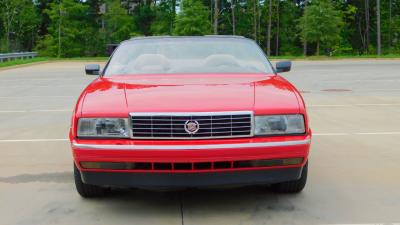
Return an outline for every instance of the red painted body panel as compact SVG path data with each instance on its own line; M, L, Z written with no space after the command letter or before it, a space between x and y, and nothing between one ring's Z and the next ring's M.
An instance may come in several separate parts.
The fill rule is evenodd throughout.
M262 114L299 113L298 102L292 86L282 78L274 75L256 74L236 74L232 75L220 74L209 74L205 75L197 74L181 74L179 75L136 75L116 76L108 78L97 78L85 91L84 104L82 108L82 117L115 116L127 116L129 112L201 112L255 110L255 114Z
M190 145L248 143L287 141L311 139L311 131L308 126L308 122L303 99L297 90L287 81L278 75L272 74L179 74L177 75L136 75L116 76L108 78L100 77L93 81L84 91L78 100L71 123L70 137L71 143L109 145ZM254 111L254 115L293 114L300 113L304 115L306 124L306 134L302 136L288 136L201 140L137 140L125 139L103 140L81 140L76 137L76 130L77 120L82 117L128 117L130 112L207 112L230 111L242 111ZM228 149L183 150L97 150L72 147L76 164L83 171L79 164L80 161L126 162L209 162L229 160L247 160L304 157L303 164L298 166L303 166L307 159L309 152L309 144L291 146L240 148ZM234 169L236 170L249 170L248 169Z

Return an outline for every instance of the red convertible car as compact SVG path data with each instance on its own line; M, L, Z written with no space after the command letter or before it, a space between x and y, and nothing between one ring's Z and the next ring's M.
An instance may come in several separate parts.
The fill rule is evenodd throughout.
M85 69L88 75L99 75L80 95L74 111L69 135L73 153L75 182L78 193L84 197L95 197L103 194L112 187L163 188L173 188L268 184L274 190L280 192L300 192L306 184L311 131L309 127L304 101L295 87L277 73L290 71L291 62L279 62L274 69L263 52L254 41L238 36L204 36L200 37L141 37L121 42L102 71L99 65L87 65Z

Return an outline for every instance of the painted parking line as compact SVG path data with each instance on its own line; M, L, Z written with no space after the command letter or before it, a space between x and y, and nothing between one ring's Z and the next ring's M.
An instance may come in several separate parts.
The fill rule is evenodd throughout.
M0 96L0 99L18 99L35 98L73 98L77 96L59 96L51 95L37 96L33 96L30 95L26 96Z
M307 108L314 107L352 107L355 105L347 104L349 105L339 104L329 104L331 105L326 104L323 104L319 105L306 105Z
M351 224L323 224L326 225L400 225L400 223L353 223Z
M311 135L316 136L336 136L351 135L348 133L314 133Z
M344 89L328 89L316 90L312 89L304 90L300 91L301 93L306 94L309 96L310 96L315 93L322 93L326 94L331 93L346 93L348 94L360 92L364 93L367 92L399 92L400 90L400 89L359 89L351 89L348 88Z
M64 142L69 141L69 139L65 139L65 138L63 139L12 139L4 140L0 140L0 143L10 143L27 142Z
M391 131L389 132L363 132L345 133L314 133L311 135L316 136L338 136L355 135L400 135L400 132L396 131Z
M19 85L0 85L1 88L4 89L18 88L29 87L39 88L48 87L81 87L83 88L88 85L86 84L50 84L46 85L40 84L41 85L33 84L23 84Z
M323 104L307 105L307 107L348 107L365 106L400 106L400 103L366 103L362 104Z
M75 81L79 81L84 80L82 81L89 80L92 78L85 77L83 74L82 77L76 77L66 78L59 76L61 77L55 78L28 78L24 77L6 78L0 78L1 81L4 82L11 82L16 81L20 82L21 80L25 82L30 81L61 81L59 80L68 81L68 80Z
M330 83L341 83L358 82L400 82L400 79L363 79L365 80L360 79L357 79L353 80L323 80L319 82Z
M0 113L25 113L42 112L72 112L72 110L70 109L44 109L42 110L4 110L0 111Z

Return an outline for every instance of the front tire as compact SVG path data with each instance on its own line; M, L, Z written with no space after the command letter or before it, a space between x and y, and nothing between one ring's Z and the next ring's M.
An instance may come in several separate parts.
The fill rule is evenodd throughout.
M91 198L104 196L106 192L106 189L98 186L87 184L83 183L81 178L81 174L79 170L74 163L74 177L76 189L79 194L84 198Z
M290 181L274 184L272 186L272 190L276 192L283 193L297 193L301 192L304 188L306 184L308 171L308 161L303 168L300 179L292 181Z

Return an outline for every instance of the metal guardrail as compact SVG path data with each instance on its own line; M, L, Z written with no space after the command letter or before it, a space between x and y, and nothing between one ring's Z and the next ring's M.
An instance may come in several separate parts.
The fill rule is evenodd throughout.
M9 61L17 59L33 58L37 56L39 54L36 52L16 52L14 53L8 53L0 54L0 63L2 62Z

